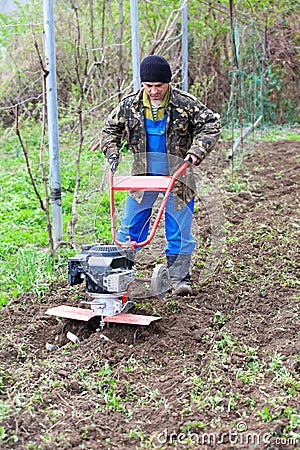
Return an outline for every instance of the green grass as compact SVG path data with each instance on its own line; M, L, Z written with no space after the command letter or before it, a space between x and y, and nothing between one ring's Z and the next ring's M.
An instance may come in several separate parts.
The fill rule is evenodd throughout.
M47 289L47 284L51 281L66 278L66 262L69 255L73 255L75 251L68 247L59 249L54 258L49 258L49 243L46 225L46 217L35 194L26 169L25 161L20 144L12 128L10 132L0 130L2 150L0 173L1 180L0 197L0 263L2 269L0 273L0 306L24 292L30 291L40 293ZM94 242L100 238L106 243L110 238L109 201L107 192L102 191L90 196L89 202L82 201L78 206L78 213L79 217L75 239L75 245L79 246L84 243ZM69 241L69 226L72 210L73 193L76 176L75 152L77 144L73 135L65 135L67 141L61 140L61 173L62 193L63 241ZM105 163L104 159L100 151L94 152L92 158L87 146L82 153L82 166L80 200L101 185ZM39 164L40 128L34 123L30 121L24 125L21 132L23 140L28 150L31 168L39 193L45 203L45 196ZM46 151L44 165L48 173L48 156ZM124 201L116 197L116 203ZM92 172L92 165L97 169Z
M294 126L273 126L268 124L264 125L260 124L255 130L255 133L249 133L246 140L251 142L254 138L255 141L262 140L266 141L291 140L300 141L300 131L299 124L295 124ZM232 133L231 129L224 128L222 132L221 139L230 142L232 138ZM235 129L234 139L239 138L240 134L240 128ZM243 129L246 130L247 126Z
M294 129L294 130L287 127L283 127L279 126L278 127L270 128L266 128L262 131L261 136L262 139L266 141L290 140L300 141L300 130L299 126Z

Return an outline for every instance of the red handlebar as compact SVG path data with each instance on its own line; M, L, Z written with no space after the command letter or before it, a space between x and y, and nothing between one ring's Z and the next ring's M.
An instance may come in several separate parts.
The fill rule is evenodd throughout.
M151 242L155 234L171 192L180 174L186 175L186 169L191 164L189 161L185 161L176 171L173 176L144 176L122 177L114 177L114 173L110 170L109 177L110 199L110 215L112 236L114 243L124 248L130 248L133 250L145 246ZM127 191L139 190L158 191L165 191L165 195L160 207L156 218L148 236L147 239L142 242L131 241L129 242L123 242L119 241L116 235L115 215L114 196L114 191L122 191L120 190Z

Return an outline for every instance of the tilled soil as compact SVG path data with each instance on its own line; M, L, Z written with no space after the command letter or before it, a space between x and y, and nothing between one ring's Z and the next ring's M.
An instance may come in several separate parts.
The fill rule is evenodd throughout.
M1 325L2 330L0 396L3 420L0 427L3 449L132 449L136 448L221 449L281 449L300 448L300 374L299 271L299 157L300 143L295 141L281 141L272 143L258 142L245 150L243 163L236 172L231 173L231 164L220 144L202 165L200 172L211 187L206 194L202 190L195 215L195 234L198 243L193 260L193 296L177 297L169 293L163 298L151 298L146 279L157 261L163 262L161 231L152 244L137 256L136 271L144 280L135 282L133 293L137 299L135 314L158 314L162 319L146 327L127 325L112 325L101 330L97 319L87 323L47 316L45 312L48 307L63 304L78 306L86 296L83 285L71 287L66 283L56 284L40 299L25 293L2 310ZM66 338L67 331L71 331L81 339L77 345ZM55 344L54 350L47 350L46 343Z

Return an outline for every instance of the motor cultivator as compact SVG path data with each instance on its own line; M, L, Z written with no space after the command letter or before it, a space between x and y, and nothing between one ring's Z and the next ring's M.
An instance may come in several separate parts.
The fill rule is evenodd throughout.
M130 295L130 287L134 279L134 257L136 249L147 245L153 239L172 189L180 174L185 175L186 168L191 164L187 161L171 176L150 176L116 177L110 169L109 183L110 193L110 214L112 235L114 244L109 245L103 244L83 245L80 253L69 259L68 264L68 283L72 286L80 284L85 280L86 290L92 300L80 302L91 305L89 309L63 305L47 309L46 314L64 318L86 321L99 316L101 328L107 323L118 323L140 325L148 325L152 322L160 319L162 317L132 314L127 313L135 304ZM142 242L131 241L130 236L125 243L119 241L116 235L114 194L117 190L122 191L144 190L166 192L152 227L146 240ZM162 296L167 292L169 285L168 271L162 263L155 267L151 279L151 296Z

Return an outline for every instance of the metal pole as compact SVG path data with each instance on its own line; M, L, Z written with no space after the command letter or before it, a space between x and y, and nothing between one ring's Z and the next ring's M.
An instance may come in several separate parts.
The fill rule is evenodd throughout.
M132 47L132 56L133 76L134 90L137 91L140 87L140 81L139 68L140 64L139 45L138 19L138 4L137 0L130 0L131 22Z
M188 90L188 13L187 0L183 0L182 19L182 89L187 92Z
M49 156L50 162L50 180L52 204L52 214L53 236L54 243L59 242L62 238L62 211L61 190L60 167L59 143L58 132L57 92L56 83L56 59L55 46L54 23L53 0L43 0L44 18L44 37L46 62L49 73L46 79L47 108L48 124Z

